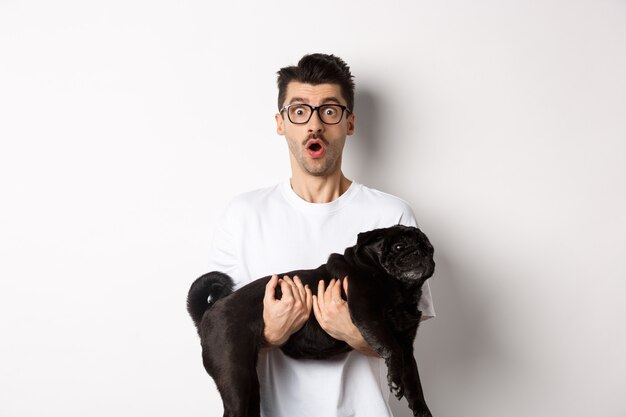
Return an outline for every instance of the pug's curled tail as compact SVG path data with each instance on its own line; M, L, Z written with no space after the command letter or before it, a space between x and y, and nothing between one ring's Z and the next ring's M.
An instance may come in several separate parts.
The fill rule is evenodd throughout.
M187 309L198 330L204 312L216 301L232 293L234 287L234 283L231 277L226 274L220 272L214 271L201 276L193 282L188 293L187 302Z

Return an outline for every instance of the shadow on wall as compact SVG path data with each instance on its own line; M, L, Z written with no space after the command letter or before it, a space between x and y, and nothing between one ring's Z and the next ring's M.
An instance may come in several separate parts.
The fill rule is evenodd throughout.
M469 397L464 405L462 399L454 400L462 403L453 405L442 393L437 397L434 393L459 392L472 392L471 387L481 383L489 384L483 369L494 367L505 368L512 358L505 358L495 336L490 332L488 294L472 286L472 277L483 275L489 271L468 270L468 265L445 249L455 247L454 242L446 243L445 230L441 229L437 232L437 215L429 216L436 221L428 227L436 249L436 272L430 283L438 318L421 324L415 344L416 357L427 402L434 415L448 415L455 408L471 407ZM359 87L355 100L356 127L355 136L348 138L345 158L348 176L359 182L384 191L389 188L388 179L382 173L391 171L390 161L386 154L389 147L381 144L393 145L384 134L386 130L380 97L373 89ZM391 394L390 404L394 417L412 417L405 398L398 400Z
M432 243L440 250L436 256L437 269L430 283L433 295L437 317L420 325L415 344L415 353L427 403L434 416L445 415L456 415L461 409L471 416L476 392L482 392L482 387L494 384L492 377L484 370L492 368L505 370L514 359L506 356L503 349L498 344L497 337L491 332L489 321L490 309L489 295L471 286L472 276L476 276L477 271L468 271L466 267L456 264L454 258L445 253L443 242L436 243L436 233ZM394 417L412 417L405 399L396 400L393 396L390 403ZM465 392L468 397L456 398L452 402L445 396L445 392Z
M371 187L381 189L383 185L378 174L378 167L381 167L381 150L380 146L381 130L381 117L376 94L366 87L360 87L355 95L355 104L354 109L356 117L355 122L355 135L347 138L347 151L343 154L348 169L344 171L349 178Z

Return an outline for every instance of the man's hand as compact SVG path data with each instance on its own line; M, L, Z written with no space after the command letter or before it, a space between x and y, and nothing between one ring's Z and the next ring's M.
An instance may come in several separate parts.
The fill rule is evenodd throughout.
M273 275L266 287L263 303L264 336L267 343L271 346L280 346L287 342L288 338L303 326L310 316L312 305L312 292L308 286L304 286L298 277L294 276L293 280L289 277L285 275L281 281L277 275ZM275 298L275 290L278 284L281 286L282 296L280 300Z
M323 330L336 339L344 341L354 349L371 356L379 356L368 344L352 321L349 311L348 304L341 296L341 281L332 279L326 289L324 281L319 281L317 296L313 295L313 310L316 318ZM344 291L348 296L348 278L345 277L343 283Z

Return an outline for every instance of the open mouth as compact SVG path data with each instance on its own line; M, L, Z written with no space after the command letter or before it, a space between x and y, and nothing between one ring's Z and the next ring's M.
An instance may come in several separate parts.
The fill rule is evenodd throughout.
M325 151L325 149L321 140L313 139L308 142L306 148L308 154L313 158L320 158L324 155Z
M309 149L314 152L320 151L319 150L323 147L318 143L313 143L307 148Z

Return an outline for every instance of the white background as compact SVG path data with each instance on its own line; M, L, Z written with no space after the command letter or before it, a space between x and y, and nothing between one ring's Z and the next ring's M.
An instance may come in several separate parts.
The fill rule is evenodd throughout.
M626 2L622 0L470 1L234 1L0 1L0 416L221 416L221 402L201 364L199 341L184 306L188 286L204 271L215 218L234 194L282 181L289 175L287 147L275 131L276 94L275 72L310 52L334 53L348 61L357 79L357 131L346 148L345 175L408 200L436 248L437 272L431 283L439 317L421 326L416 348L427 399L436 417L626 417L626 120ZM393 405L397 417L409 417L404 400Z

